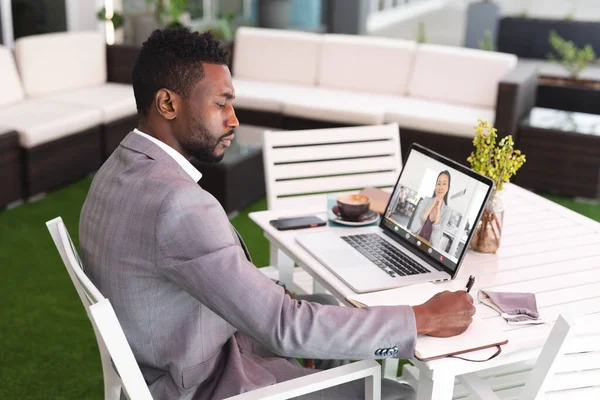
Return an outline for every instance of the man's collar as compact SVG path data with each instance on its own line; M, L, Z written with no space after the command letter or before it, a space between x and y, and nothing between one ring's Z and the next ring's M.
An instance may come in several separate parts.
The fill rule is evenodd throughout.
M167 153L170 157L174 159L181 168L196 182L198 182L202 178L202 174L181 154L177 151L165 143L135 128L134 131L137 134L149 140L158 146Z

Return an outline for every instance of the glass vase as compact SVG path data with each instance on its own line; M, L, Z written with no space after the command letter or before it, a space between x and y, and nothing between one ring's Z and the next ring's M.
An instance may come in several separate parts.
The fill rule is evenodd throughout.
M487 204L475 232L471 242L470 248L475 251L483 253L496 253L500 245L503 223L504 209L504 205L500 191L494 191Z

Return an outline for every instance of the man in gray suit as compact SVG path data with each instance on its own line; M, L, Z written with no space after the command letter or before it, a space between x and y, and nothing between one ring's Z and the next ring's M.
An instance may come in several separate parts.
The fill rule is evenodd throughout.
M249 260L246 249L217 200L197 184L202 175L187 161L193 156L202 161L219 161L232 140L238 123L231 102L235 95L225 53L210 34L197 34L185 29L171 29L154 32L144 45L133 71L133 85L140 119L138 129L128 135L96 174L82 211L80 225L80 241L86 273L112 303L154 399L219 399L314 372L282 357L298 357L320 359L360 359L413 356L417 333L445 336L457 335L467 328L475 311L470 297L465 291L441 293L420 306L375 307L360 309L320 304L294 299L261 273ZM364 393L361 381L326 390L310 398L360 399ZM402 394L413 394L405 386L385 384L384 398L402 398Z

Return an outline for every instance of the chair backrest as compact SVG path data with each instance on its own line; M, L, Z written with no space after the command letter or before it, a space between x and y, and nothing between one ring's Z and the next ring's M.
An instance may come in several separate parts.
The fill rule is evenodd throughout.
M569 400L599 398L600 390L600 314L594 314L576 318L559 314L545 343L537 359L525 361L493 368L477 374L468 374L457 377L464 387L457 385L453 397L466 397L465 386L471 393L473 398L497 399L504 398L518 398L522 400L529 400L547 398ZM545 317L552 318L547 313Z
M96 330L111 356L115 367L121 379L127 395L132 400L151 400L152 397L144 379L113 308L108 299L105 298L90 306L90 318Z
M366 187L392 188L395 184L402 166L398 124L292 131L266 131L263 135L263 152L268 208L275 209L301 207L326 207L328 193L356 192Z
M247 27L240 27L236 32L233 62L233 73L235 77L255 80L313 86L317 83L319 49L321 44L321 35L314 33Z
M419 98L485 108L493 108L496 104L499 81L509 72L516 67L518 59L515 55L480 50L430 44L422 44L418 46L413 67L413 72L408 91L410 96Z
M135 373L118 370L118 374L114 369L111 359L116 353L111 353L101 333L92 316L92 307L106 300L97 288L85 274L80 258L73 242L61 217L58 217L52 220L45 222L63 262L72 281L94 329L100 353L104 378L105 400L119 400L122 386L132 399L150 399L148 389L144 382L148 396L133 397L131 390L139 394L138 384L135 379L131 382L125 381L130 375ZM127 362L127 367L136 370L144 383L143 378L136 363L133 367ZM131 350L127 344L130 354Z
M322 35L322 44L320 48L318 85L322 87L371 93L400 95L405 95L411 75L417 45L414 41L371 36L331 34ZM378 74L372 74L372 60L378 60Z
M15 58L22 80L24 90L28 97L37 97L49 95L55 92L97 86L105 83L107 79L106 64L106 46L103 35L99 32L87 31L83 32L63 32L26 36L15 41Z
M105 298L85 274L83 268L81 261L74 244L61 217L58 217L45 223L46 224L68 273L89 316L89 306Z

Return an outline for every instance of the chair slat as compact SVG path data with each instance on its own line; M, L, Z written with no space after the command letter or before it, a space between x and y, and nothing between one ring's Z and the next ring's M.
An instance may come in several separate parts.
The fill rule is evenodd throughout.
M330 144L319 146L294 147L276 148L272 149L271 159L273 163L283 163L303 161L308 161L323 160L345 158L360 158L372 156L393 155L395 150L391 147L395 144L390 140L375 142L357 142L334 144Z
M543 400L567 400L590 399L600 399L600 386L596 386L594 387L579 388L577 389L558 392L554 392L546 393Z
M398 141L399 135L398 124L386 124L388 125L370 126L348 127L306 130L268 132L270 142L272 146L286 146L309 145L321 143L336 143L348 141L360 141L369 140L386 139Z
M275 180L295 178L317 176L343 174L351 174L378 171L394 171L397 176L400 171L400 166L396 157L392 156L383 156L381 157L366 158L343 160L323 161L288 164L273 165L273 177Z
M306 179L275 182L274 186L279 196L302 194L312 194L322 192L332 192L341 191L349 189L361 189L365 187L372 186L376 187L383 186L388 186L396 177L396 173L386 172L381 173L374 173L359 175L341 176L321 178Z

